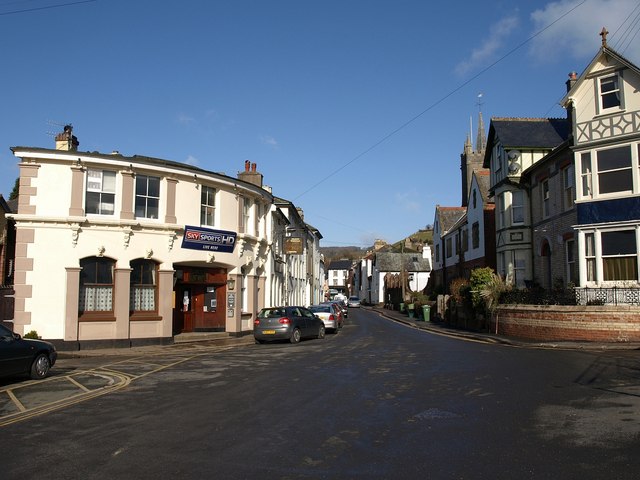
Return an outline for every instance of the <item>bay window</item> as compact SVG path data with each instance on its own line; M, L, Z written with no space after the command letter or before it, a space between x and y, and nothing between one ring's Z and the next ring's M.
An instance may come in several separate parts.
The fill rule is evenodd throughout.
M524 192L520 190L512 191L512 201L511 208L512 220L512 224L520 224L524 223Z
M603 275L603 281L619 281L638 280L638 272L636 234L635 230L620 230L622 231L601 232Z
M598 187L598 193L601 194L625 192L633 192L633 177L631 151L629 146L608 149L597 151Z

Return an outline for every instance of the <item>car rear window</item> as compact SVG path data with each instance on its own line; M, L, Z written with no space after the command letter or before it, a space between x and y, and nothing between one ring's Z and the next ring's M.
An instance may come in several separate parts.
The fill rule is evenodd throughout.
M312 311L313 312L330 312L330 307L328 306L315 306L308 309Z
M259 318L268 318L281 317L286 316L286 313L284 309L263 309L258 315Z

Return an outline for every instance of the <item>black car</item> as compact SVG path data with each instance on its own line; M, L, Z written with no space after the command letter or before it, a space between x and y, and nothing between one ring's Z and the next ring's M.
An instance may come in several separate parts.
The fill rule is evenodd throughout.
M39 340L25 339L18 334L14 333L2 324L0 324L0 377L19 375L28 375L33 379L41 379L46 377L57 358L57 353L55 347L48 342Z
M279 307L265 308L260 311L254 323L254 337L257 343L262 343L273 340L288 340L292 343L298 343L302 338L311 337L321 339L325 337L325 326L323 321L307 308L296 306L283 306Z

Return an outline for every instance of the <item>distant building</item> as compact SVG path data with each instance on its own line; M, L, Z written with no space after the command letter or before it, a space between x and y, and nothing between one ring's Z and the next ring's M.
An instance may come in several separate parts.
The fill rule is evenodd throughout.
M383 304L389 302L387 289L389 284L388 278L395 276L400 278L405 274L408 280L407 285L408 291L413 292L422 292L427 285L432 270L431 261L431 248L426 244L421 252L400 253L390 252L375 252L371 265L372 269L370 289L371 301L372 304Z
M352 268L353 262L352 260L343 259L341 260L337 260L331 261L327 269L327 281L329 290L334 290L346 296L350 296L349 287L350 272Z

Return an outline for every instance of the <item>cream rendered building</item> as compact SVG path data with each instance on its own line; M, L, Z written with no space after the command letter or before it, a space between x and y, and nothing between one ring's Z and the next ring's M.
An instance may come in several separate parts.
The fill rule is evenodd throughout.
M224 331L236 336L252 331L254 313L264 306L265 298L279 298L266 278L273 278L271 255L270 225L273 196L262 185L262 177L248 161L236 178L175 162L141 156L80 152L70 126L56 137L56 149L13 147L14 155L20 158L20 191L18 213L13 215L16 225L16 253L14 330L21 334L35 329L42 338L54 341L63 349L85 348L89 345L129 346L133 344L171 342L174 334L185 332Z

